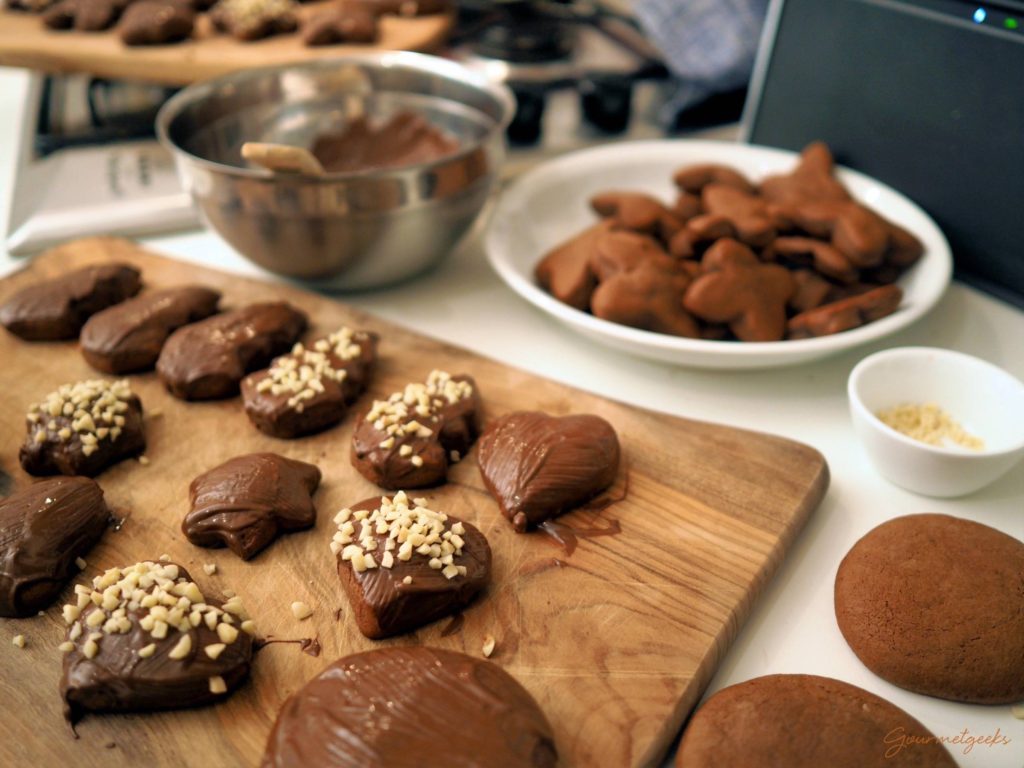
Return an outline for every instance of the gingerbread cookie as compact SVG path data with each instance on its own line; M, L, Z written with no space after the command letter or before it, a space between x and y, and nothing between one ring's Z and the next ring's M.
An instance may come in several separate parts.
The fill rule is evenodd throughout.
M620 273L632 271L644 263L653 261L662 266L673 265L673 261L655 239L647 235L625 230L610 229L601 233L595 240L590 262L591 270L599 281L604 281Z
M157 361L157 372L170 393L183 400L202 400L229 397L238 393L241 380L246 374L268 365L273 358L289 350L308 325L305 314L284 302L267 302L254 304L178 328L167 340Z
M23 339L32 341L73 339L77 337L86 320L95 313L135 295L141 287L139 271L129 265L114 263L77 269L57 277L35 283L19 291L7 299L0 308L0 322L12 333Z
M683 305L689 312L704 320L714 323L726 323L741 341L773 341L782 339L786 329L786 305L795 291L795 284L789 271L780 265L762 263L748 248L734 240L723 237L707 250L702 260L703 274L694 280L684 296Z
M747 245L761 247L771 242L776 236L778 230L789 225L788 219L778 208L753 194L728 185L712 183L704 187L701 194L702 209L710 216L717 216L731 225L732 231L722 236L732 237Z
M429 507L426 499L411 499L401 490L392 498L376 497L342 510L335 517L336 531L330 546L337 559L337 569L360 631L372 640L405 633L467 608L490 581L491 551L485 536L473 526Z
M685 193L699 196L703 189L710 184L726 185L751 195L755 192L755 187L743 174L730 167L718 164L698 164L681 168L673 174L673 182Z
M268 740L260 768L298 768L302 766L359 766L363 768L407 768L434 764L512 768L554 768L558 761L552 728L531 694L500 666L484 659L456 652L414 645L389 647L343 657L328 667L283 704Z
M287 439L318 432L338 423L367 386L376 362L377 334L343 327L330 335L315 342L308 348L297 343L290 353L275 359L267 370L251 374L242 381L241 390L245 411L254 425L266 434Z
M945 515L921 514L895 518L873 529L855 544L839 566L835 584L835 610L839 627L853 651L869 669L887 681L912 691L949 700L987 704L1010 703L1024 699L1024 548L1023 542L985 525Z
M181 0L137 0L130 4L124 13L119 27L119 31L122 42L128 46L162 45L184 41L192 35L195 23L194 9Z
M838 333L867 324L893 313L898 309L903 295L902 289L895 285L886 285L860 292L852 296L805 311L792 317L787 323L787 337L791 339L811 338Z
M83 477L60 477L37 482L0 501L0 617L26 617L48 607L57 597L73 574L78 572L82 557L100 540L111 518L102 490L94 481Z
M480 441L479 463L481 474L488 489L498 502L502 513L519 533L579 506L593 498L609 487L617 476L620 458L620 446L615 430L607 421L595 415L575 415L556 417L540 412L521 411L508 414L488 426Z
M190 511L182 522L182 530L189 542L202 547L227 547L243 560L248 560L265 548L281 533L307 529L316 523L316 511L311 498L321 480L320 470L314 465L269 453L255 453L234 458L195 478L189 488Z
M873 267L881 264L889 248L891 228L888 222L864 206L852 201L805 201L800 206L791 208L789 212L793 222L796 227L816 237L828 239L835 248L848 258L855 267Z
M379 38L379 24L377 16L362 6L343 5L316 13L302 23L301 34L304 45L312 47L348 43L373 43Z
M823 768L888 768L895 765L907 768L955 768L956 763L938 739L908 713L868 691L831 678L798 674L783 674L760 677L722 689L709 698L689 720L675 759L676 768Z
M859 270L846 256L833 246L824 241L808 237L787 236L775 238L762 253L762 260L777 262L797 268L812 266L819 274L844 284L852 284L858 280Z
M222 700L245 681L252 663L254 625L236 596L225 602L204 594L185 569L173 563L143 561L124 568L111 568L92 580L91 586L76 585L75 600L63 608L68 631L61 649L65 654L60 688L68 718L73 724L87 712L128 712L193 707Z
M768 201L789 205L794 204L799 205L809 201L815 202L851 200L847 189L834 177L834 160L828 146L822 142L815 142L805 147L801 153L798 165L788 174L769 176L762 181L759 188L762 196Z
M68 384L49 394L40 402L31 406L26 416L26 438L18 454L22 467L32 475L50 475L54 474L94 476L121 460L141 454L146 448L141 401L132 392L127 380L115 381L97 379Z
M591 302L592 314L602 319L645 330L678 336L695 338L699 336L700 330L694 318L684 307L683 297L693 280L687 269L665 257L666 261L650 259L631 270L617 273L602 282L593 294Z
M225 32L242 41L252 41L279 34L293 32L298 26L295 1L291 0L219 0L210 13L210 17L217 29Z
M208 317L216 312L220 296L218 291L198 286L184 286L148 292L99 312L90 318L83 327L80 336L80 344L83 356L94 368L107 373L120 374L150 369L154 366L167 337L179 327Z
M417 488L439 484L445 480L449 465L458 462L470 449L478 436L481 417L481 400L472 377L433 370L424 383L410 383L403 390L393 393L385 400L376 400L368 411L358 421L353 434L351 460L354 467L371 482L388 489Z
M684 220L654 197L641 193L626 191L612 191L596 194L589 202L594 211L604 218L609 220L614 227L656 236L666 242L683 227Z
M589 309L591 296L598 282L592 268L591 263L599 238L606 232L612 230L610 222L602 221L560 245L545 255L535 268L535 276L540 286L560 301L578 309L585 311Z

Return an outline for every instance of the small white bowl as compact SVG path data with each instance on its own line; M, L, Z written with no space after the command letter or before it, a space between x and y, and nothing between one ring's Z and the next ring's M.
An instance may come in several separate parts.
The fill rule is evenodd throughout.
M921 347L892 348L869 356L855 366L847 383L852 420L857 434L878 471L892 483L919 494L936 497L953 497L975 492L1003 475L1024 456L1024 385L1018 379L994 365L968 355L944 349ZM936 403L969 433L985 441L982 451L956 447L936 447L908 437L883 423L875 413L905 403Z

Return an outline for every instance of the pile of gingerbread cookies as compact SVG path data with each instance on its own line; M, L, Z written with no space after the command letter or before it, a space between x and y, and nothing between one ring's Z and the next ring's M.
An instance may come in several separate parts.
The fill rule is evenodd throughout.
M452 9L449 0L338 0L320 5L309 13L299 7L302 0L8 0L7 7L14 10L40 14L43 22L49 29L82 32L100 32L115 28L126 46L166 45L186 41L205 23L201 16L206 16L214 31L228 34L243 43L273 36L298 32L305 46L319 46L346 43L372 44L380 38L380 17L388 15L408 17L446 13Z
M671 206L643 192L610 191L595 195L590 202L600 221L546 254L534 269L538 283L560 301L609 321L654 332L701 339L762 342L819 337L850 330L895 312L903 297L896 280L923 255L923 244L911 233L857 201L834 175L834 161L827 146L819 142L805 148L796 167L788 174L770 176L755 184L730 166L707 164L684 167L673 175L679 195Z
M132 390L130 375L153 370L175 399L188 402L237 398L255 429L284 441L328 430L341 423L372 384L378 356L379 335L345 326L303 342L309 323L306 313L281 300L221 309L219 292L196 284L144 290L140 272L128 263L106 262L28 285L0 302L0 325L26 343L74 341L90 366L109 377L63 383L28 406L19 461L27 473L43 478L0 501L0 560L10 565L0 577L0 616L30 617L50 606L86 565L84 559L107 531L113 519L96 476L134 456L146 464L147 426L143 402ZM484 422L482 393L472 376L437 370L366 403L355 418L350 457L353 468L388 494L365 499L335 512L324 555L339 577L356 626L369 639L391 638L460 612L479 600L491 580L492 552L485 534L412 490L444 485L450 468L474 450L482 479L513 530L523 534L586 503L608 489L620 474L620 444L613 426L596 415L514 411ZM66 628L61 693L70 722L91 712L132 711L199 705L220 701L246 682L258 644L255 621L234 593L222 600L207 594L186 569L164 556L125 565L109 565L90 581L79 582L62 612ZM351 764L366 764L363 744L393 757L407 748L362 716L343 725L346 698L373 701L385 681L401 690L386 694L414 712L428 712L439 695L450 701L487 696L491 706L473 705L452 728L459 733L464 718L479 718L476 741L446 755L469 759L481 749L500 765L555 765L556 755L550 725L533 699L510 675L483 659L434 649L394 647L343 658L287 703L268 744L266 764L326 764L324 756L354 749ZM244 561L257 556L283 534L312 529L318 517L314 498L323 476L319 466L268 452L231 456L192 479L180 532L194 547L227 548ZM410 690L401 671L425 663L435 664L444 680L422 679ZM339 674L352 676L343 694L316 704L316 692ZM325 720L335 723L315 740L295 740L293 733ZM428 744L447 745L451 735L432 733Z

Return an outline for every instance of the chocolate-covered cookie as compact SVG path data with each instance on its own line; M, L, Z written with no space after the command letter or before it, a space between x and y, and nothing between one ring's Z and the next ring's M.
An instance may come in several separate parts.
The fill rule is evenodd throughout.
M908 713L868 691L834 679L812 675L784 674L760 677L722 689L707 700L692 717L684 733L675 760L676 768L823 768L887 768L894 765L909 768L953 768L957 764L937 738Z
M21 466L32 475L49 475L54 474L94 476L115 463L143 452L146 446L141 401L132 392L127 380L114 381L97 379L64 385L30 407L26 417L26 438L19 452Z
M43 22L49 29L64 30L73 29L77 31L88 32L103 31L114 25L130 0L61 0L44 11Z
M346 656L328 667L284 703L270 735L261 764L262 768L304 768L308 766L359 766L363 768L416 768L431 764L458 766L486 765L507 768L554 768L558 760L551 726L530 694L497 664L456 652L418 646L385 648Z
M12 333L26 340L33 341L75 339L87 319L95 313L135 295L141 287L138 270L128 265L113 263L74 270L61 276L38 282L22 289L7 299L0 308L0 322Z
M404 633L461 610L470 604L490 581L491 551L486 539L476 527L428 507L426 499L409 499L403 490L392 498L376 497L342 510L333 518L338 529L329 546L338 558L338 572L360 631L369 638L378 639Z
M620 447L616 433L607 421L595 415L574 415L554 417L541 412L520 411L505 415L488 426L480 440L479 463L481 474L489 490L498 502L502 513L520 533L548 519L571 510L596 496L612 484L617 475L620 458Z
M238 393L241 380L248 373L265 366L276 356L288 351L307 327L306 315L283 301L254 304L187 325L174 332L166 341L157 362L157 372L171 394L185 400L215 399L233 396Z
M281 438L293 438L321 431L340 422L348 409L365 390L375 365L378 335L343 327L307 347L299 342L288 354L275 359L268 369L250 375L242 381L241 390L245 411L255 426L267 434Z
M183 0L138 0L131 3L125 11L119 26L119 31L122 42L128 46L162 45L184 41L192 35L194 29L196 16L193 7ZM204 2L195 5L205 6Z
M316 511L311 498L319 485L321 474L317 466L270 453L254 453L233 458L198 477L191 483L189 493L191 509L183 520L182 531L191 543L205 547L227 547L242 559L248 560L267 546L281 533L311 528L315 523Z
M921 514L895 518L873 529L855 544L839 566L835 584L835 610L839 627L851 648L868 668L891 683L916 692L950 700L985 704L1012 703L1024 698L1024 543L985 525L945 515Z
M458 462L471 448L479 433L481 401L472 377L433 370L424 383L410 383L403 390L391 394L387 400L375 400L371 408L358 420L353 436L351 460L356 469L371 482L388 489L417 488L435 485L445 480L449 465Z
M299 26L296 13L297 6L293 0L219 0L210 13L210 17L216 27L241 41L250 41L293 31Z
M218 291L198 286L184 286L148 292L95 314L83 326L80 337L80 345L84 357L94 368L107 373L121 374L149 369L153 367L168 336L179 327L208 317L216 312L220 296Z
M173 563L146 562L122 568L111 568L92 580L92 586L76 585L74 601L63 608L69 631L61 648L65 655L60 687L68 719L74 723L87 712L127 712L191 707L219 701L244 682L251 665L255 627L236 596L224 603L203 593L185 569Z
M110 512L105 503L102 490L94 481L84 477L61 477L40 481L0 501L0 617L27 617L46 607L57 597L69 579L78 571L77 560L85 555L101 537L110 519Z

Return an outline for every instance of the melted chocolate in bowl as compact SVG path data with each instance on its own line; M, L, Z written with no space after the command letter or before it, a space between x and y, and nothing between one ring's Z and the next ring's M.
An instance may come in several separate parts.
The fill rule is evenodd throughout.
M340 133L326 133L318 136L311 150L327 172L352 172L405 167L435 161L452 154L459 149L458 141L432 124L422 116L410 111L400 111L383 122L374 122L360 116L350 121Z

